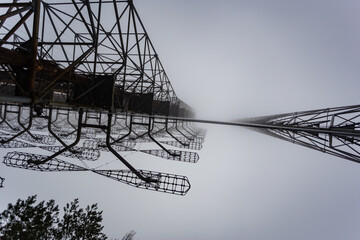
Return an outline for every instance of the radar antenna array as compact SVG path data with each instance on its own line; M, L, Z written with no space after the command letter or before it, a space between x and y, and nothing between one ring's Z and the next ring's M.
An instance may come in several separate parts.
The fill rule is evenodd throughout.
M40 171L90 171L136 187L181 195L186 194L191 186L186 177L167 173L135 169L125 157L128 153L145 154L181 162L197 162L199 158L198 154L192 150L200 150L199 139L204 140L204 131L185 121L175 120L158 121L158 116L188 118L193 116L193 110L177 97L165 71L132 1L85 1L65 0L49 1L41 0L23 1L19 0L0 4L0 147L10 149L21 149L21 151L9 151L4 158L4 163L8 166ZM122 171L116 168L104 169L100 166L111 166L100 156L110 154L128 168ZM147 149L141 146L148 144Z
M134 187L179 195L185 195L190 189L189 179L184 176L134 168L126 158L131 154L142 154L148 157L152 156L180 162L195 163L199 160L198 152L202 147L206 131L195 126L194 123L220 124L247 127L272 136L355 162L360 162L360 105L315 110L245 119L234 122L224 122L195 119L193 109L177 97L132 0L89 1L63 0L14 0L7 3L0 3L0 148L9 149L2 162L8 166L39 171L89 171L129 185ZM124 165L127 169L119 169L113 166L114 161L106 162L104 156ZM0 188L5 178L0 178Z

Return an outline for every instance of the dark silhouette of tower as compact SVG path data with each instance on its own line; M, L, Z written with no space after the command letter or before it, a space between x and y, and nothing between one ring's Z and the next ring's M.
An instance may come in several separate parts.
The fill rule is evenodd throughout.
M359 162L359 123L359 106L340 107L245 119L234 122L222 122L196 119L192 108L177 96L141 20L132 0L88 1L43 0L15 1L0 4L0 147L10 149L2 161L8 166L40 171L89 171L140 188L181 195L185 195L191 187L186 176L147 170L136 169L124 156L129 152L150 155L174 161L196 163L199 158L197 151L201 149L206 130L196 128L192 123L197 122L248 127L260 132L349 160ZM127 169L107 168L110 164L100 156L108 151L124 165ZM142 143L151 143L151 148L142 148ZM32 153L35 147L40 154ZM22 151L13 151L15 147Z

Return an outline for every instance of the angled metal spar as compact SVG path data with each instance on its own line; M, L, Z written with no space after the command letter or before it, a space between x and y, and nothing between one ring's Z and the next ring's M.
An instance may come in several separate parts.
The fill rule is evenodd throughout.
M0 3L0 131L0 143L3 148L23 147L24 153L9 152L4 159L4 163L9 166L42 171L54 171L78 169L67 165L67 157L84 165L79 169L91 171L128 184L142 188L182 195L186 194L190 187L187 178L179 175L136 169L124 156L124 152L147 153L173 160L196 162L199 155L184 150L168 149L161 141L170 142L174 140L187 146L197 134L185 125L174 123L175 128L171 130L152 120L159 116L188 117L192 114L192 109L177 97L132 0L88 1L62 0L17 0ZM109 169L111 174L102 174L105 170L90 166L102 160L101 153L105 151L111 152L128 170ZM158 146L149 152L136 143L152 141ZM145 128L131 119L141 114L145 114L141 121L147 123ZM126 173L132 176L130 180L113 176ZM181 140L175 133L182 134ZM177 145L166 144L172 148ZM77 164L69 163L73 167Z

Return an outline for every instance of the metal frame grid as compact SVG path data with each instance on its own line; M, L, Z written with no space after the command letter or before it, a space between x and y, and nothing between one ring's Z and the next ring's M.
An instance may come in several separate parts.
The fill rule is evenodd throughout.
M261 132L291 142L339 157L356 162L360 162L360 105L330 108L299 112L255 118L246 120L246 122L259 124L267 126L266 128L261 128Z

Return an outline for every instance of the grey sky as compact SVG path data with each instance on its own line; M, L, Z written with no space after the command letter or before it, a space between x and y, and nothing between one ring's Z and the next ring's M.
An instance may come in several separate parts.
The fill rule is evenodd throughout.
M348 84L357 82L359 57L359 23L358 15L359 3L355 1L272 1L144 1L144 9L140 8L141 1L138 8L156 48L175 87L181 96L197 107L211 111L216 108L218 112L229 116L229 112L234 113L236 118L242 115L262 114L269 109L268 113L299 108L316 108L331 105L340 105L354 103L350 98L338 95L339 91L344 92L354 91L351 95L355 95L356 88L349 88ZM308 98L304 99L305 91ZM344 82L341 87L340 82Z
M221 126L207 126L209 130L197 164L179 163L139 154L130 154L126 156L135 167L189 176L192 188L185 197L175 196L137 189L91 173L43 173L10 168L0 165L0 176L6 177L5 188L0 190L0 209L4 209L7 203L35 194L42 200L54 198L61 206L77 197L82 205L97 202L103 211L105 232L113 237L120 237L130 230L137 231L136 238L146 240L190 239L299 240L307 239L348 240L360 240L360 186L360 165L263 135L247 129ZM230 120L248 117L337 106L358 104L358 97L360 69L360 2L355 0L328 1L322 0L287 1L283 0L211 1L134 0L135 5L178 96L196 109L199 118Z

